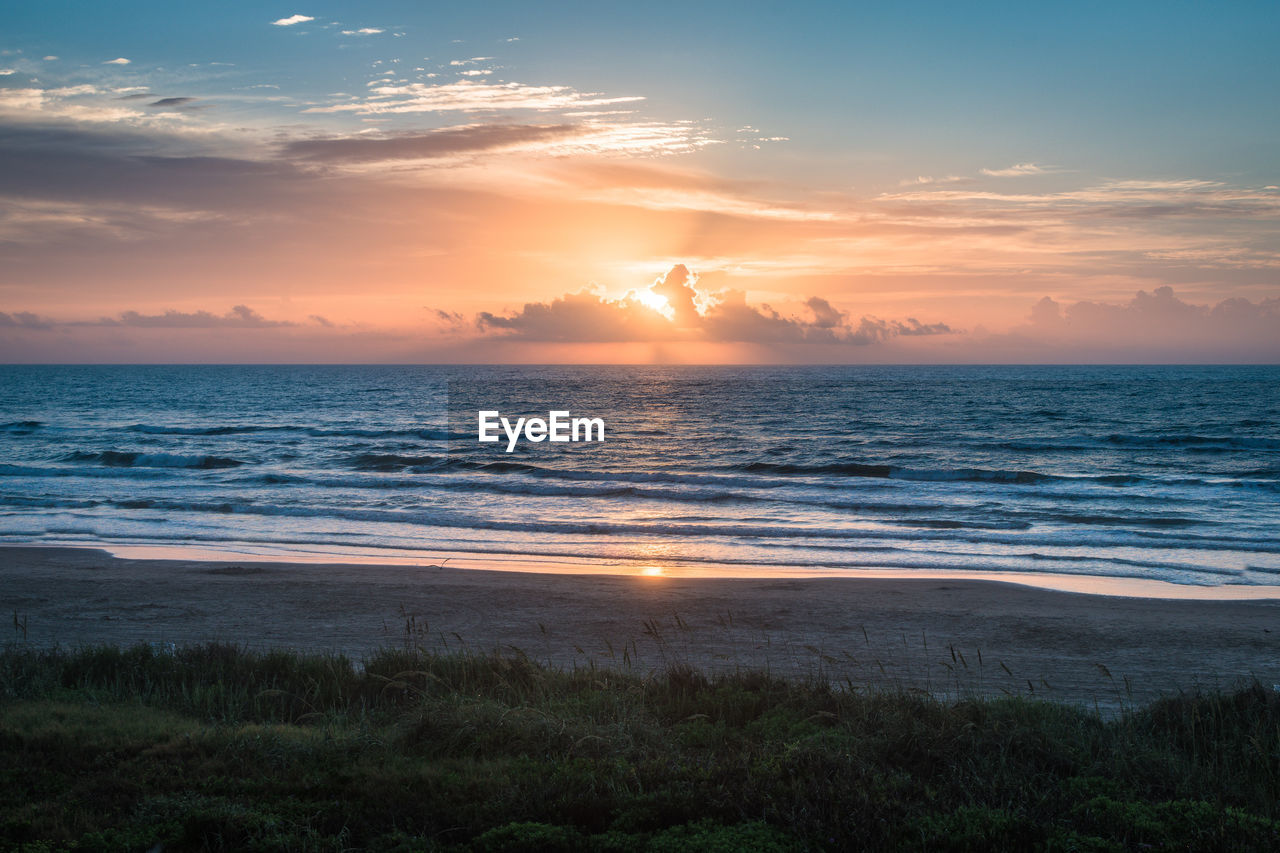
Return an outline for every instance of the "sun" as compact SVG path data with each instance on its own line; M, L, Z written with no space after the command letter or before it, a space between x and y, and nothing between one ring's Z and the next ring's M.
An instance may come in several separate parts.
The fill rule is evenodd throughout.
M669 320L674 319L675 313L668 301L667 297L654 292L649 288L629 290L624 296L624 300L643 305L661 314Z
M659 566L648 566L641 569L640 574L646 577L662 577L666 575L663 568Z

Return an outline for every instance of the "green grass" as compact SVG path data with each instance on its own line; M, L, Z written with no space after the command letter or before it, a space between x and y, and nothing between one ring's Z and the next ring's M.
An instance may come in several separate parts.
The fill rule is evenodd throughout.
M336 850L972 850L1280 850L1280 696L1256 686L1233 693L1174 697L1108 720L1069 706L1014 698L946 703L907 693L859 691L750 673L710 678L685 667L648 678L608 669L554 671L521 657L387 650L364 661L202 644L159 655L147 647L41 651L16 644L0 651L0 849L31 850Z

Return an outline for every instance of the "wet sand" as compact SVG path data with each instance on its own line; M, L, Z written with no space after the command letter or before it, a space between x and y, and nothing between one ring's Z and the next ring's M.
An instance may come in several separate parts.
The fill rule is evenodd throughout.
M708 671L763 669L786 676L820 675L857 688L885 686L929 692L947 699L970 695L1035 695L1107 710L1180 691L1227 688L1256 679L1269 688L1280 681L1280 601L1175 600L1115 597L1048 590L985 580L826 578L694 578L534 573L408 566L116 558L104 551L82 548L0 547L0 609L26 622L26 640L39 646L224 641L257 648L271 646L362 655L382 645L517 652L560 666L614 666L646 671L687 663ZM24 639L17 627L4 629L10 638Z

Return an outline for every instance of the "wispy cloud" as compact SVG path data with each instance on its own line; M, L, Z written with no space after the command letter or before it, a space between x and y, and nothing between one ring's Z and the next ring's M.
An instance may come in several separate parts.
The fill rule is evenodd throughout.
M165 97L157 100L148 104L148 107L169 109L182 107L197 100L195 97Z
M315 17L299 14L295 14L291 16L278 19L272 22L272 25L282 27L293 26L302 23L314 21Z
M344 35L371 35L384 33L386 31L380 28L367 27L359 29L345 30L340 31Z
M583 93L562 85L536 86L515 82L491 83L461 80L437 85L418 83L372 86L368 97L353 102L305 109L305 113L334 113L349 112L366 115L390 113L477 112L507 110L523 110L544 111L637 102L645 99L641 96L606 97L599 93Z
M131 64L131 60L124 57L118 57L114 59L105 61L103 64L116 65L127 65Z
M104 318L99 322L103 325L118 325L155 328L274 328L295 325L286 321L268 320L254 310L245 305L236 305L224 315L216 315L208 311L184 312L170 310L160 314L148 315L135 311L124 311L116 318Z
M146 122L145 114L121 105L104 104L91 98L86 102L83 97L103 94L94 87L86 85L52 89L28 88L0 89L0 117L7 117L23 121L69 120L88 123Z
M981 174L993 177L1011 177L1043 174L1052 170L1031 162L1024 162L1001 169L992 169L984 168L980 170Z
M371 162L393 160L431 159L459 154L524 147L567 138L582 134L582 127L570 124L542 125L478 124L438 129L424 133L408 133L383 136L349 136L296 140L285 145L284 153L289 156L329 162Z
M891 217L905 223L914 218L921 222L1000 225L1037 229L1041 242L1056 234L1075 233L1076 251L1092 242L1095 247L1118 245L1117 239L1138 251L1166 251L1172 248L1198 248L1183 243L1193 237L1155 237L1157 220L1185 219L1206 223L1214 220L1236 230L1250 223L1273 222L1280 217L1280 193L1256 187L1233 187L1221 182L1192 179L1167 179L1163 181L1140 181L1108 181L1073 190L1045 193L1018 193L975 190L922 190L884 193L876 199ZM1202 231L1202 239L1216 245L1222 236ZM1140 228L1152 233L1145 241L1134 233Z
M322 162L350 164L416 160L428 161L463 156L502 152L562 157L572 154L609 156L632 155L655 155L685 153L715 142L699 128L681 123L671 124L585 121L543 124L478 123L441 128L433 131L380 134L376 133L292 140L281 149L285 156Z
M899 182L899 186L912 186L935 185L966 182L974 179L962 176L954 175L939 177L921 175L913 178L904 179Z
M601 202L634 206L656 211L697 211L746 218L777 221L826 223L838 221L841 217L838 213L818 207L783 203L746 195L694 188L618 187L586 193L586 197Z
M924 203L932 206L927 211L933 216L954 215L955 211L936 206L942 203L972 203L980 205L984 216L1019 215L1015 212L1035 209L1073 215L1162 217L1201 215L1205 216L1280 215L1280 193L1262 188L1232 187L1222 182L1197 179L1170 179L1166 180L1111 180L1078 189L1049 193L1003 193L974 189L921 190L882 194L876 198L882 202Z

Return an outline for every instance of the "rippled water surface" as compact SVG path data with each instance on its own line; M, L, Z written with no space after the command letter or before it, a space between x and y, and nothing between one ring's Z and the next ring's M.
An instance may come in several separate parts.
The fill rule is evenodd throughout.
M235 542L376 555L387 550L599 558L619 565L803 567L1038 572L1148 578L1191 584L1276 584L1280 577L1280 367L915 367L792 368L544 367L59 367L0 367L0 542L221 544ZM605 418L604 444L525 444L512 453L475 441L477 408L527 416L559 409Z

